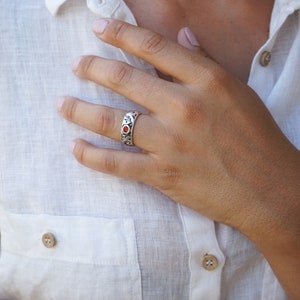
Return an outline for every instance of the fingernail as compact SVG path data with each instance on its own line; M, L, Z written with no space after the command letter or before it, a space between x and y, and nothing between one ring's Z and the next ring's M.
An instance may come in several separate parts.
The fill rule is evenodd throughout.
M82 59L82 57L78 57L72 61L71 66L72 71L76 71L78 69L80 62Z
M65 102L66 98L64 97L58 97L55 102L56 108L59 112L60 112L64 102Z
M185 29L184 27L184 32L186 36L186 37L191 45L195 47L199 47L200 45L197 40L195 36L192 32L187 26Z
M99 19L95 21L94 22L92 27L94 31L94 32L98 34L102 34L107 26L109 22L108 20L104 19Z

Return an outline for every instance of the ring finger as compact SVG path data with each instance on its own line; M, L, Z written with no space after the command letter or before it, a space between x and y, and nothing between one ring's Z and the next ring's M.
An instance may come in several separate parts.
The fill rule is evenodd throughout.
M122 120L127 112L126 110L117 109L102 105L98 105L86 102L73 97L68 96L57 99L57 108L59 112L65 119L99 134L115 140L120 141ZM157 134L161 129L158 122L154 120L154 117L146 114L141 114L137 119L134 125L134 130L132 130L134 146L135 145L148 152L154 152L153 145L157 144L158 135Z

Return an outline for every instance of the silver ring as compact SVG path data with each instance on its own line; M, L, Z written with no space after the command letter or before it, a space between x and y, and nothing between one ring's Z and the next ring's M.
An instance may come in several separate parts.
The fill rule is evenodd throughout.
M141 112L137 111L128 111L124 116L121 127L121 143L122 141L125 145L132 146L134 145L133 140L133 133L135 122L139 115L141 115Z

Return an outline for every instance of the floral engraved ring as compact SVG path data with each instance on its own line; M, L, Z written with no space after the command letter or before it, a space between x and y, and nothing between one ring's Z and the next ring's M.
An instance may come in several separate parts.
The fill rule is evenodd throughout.
M133 140L133 132L136 119L141 115L141 112L137 111L128 111L124 116L121 127L121 143L122 141L125 145L132 146L134 145Z

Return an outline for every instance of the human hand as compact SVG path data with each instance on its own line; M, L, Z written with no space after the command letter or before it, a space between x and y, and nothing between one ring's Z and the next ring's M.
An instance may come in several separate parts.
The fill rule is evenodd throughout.
M290 210L282 210L288 192L294 200L295 192L292 188L299 173L299 153L288 141L281 132L262 102L252 89L234 78L208 57L193 52L150 31L115 20L102 23L102 30L107 22L105 31L96 35L103 41L125 50L147 61L160 71L173 77L175 82L170 82L143 72L124 63L93 56L83 57L73 65L73 71L79 77L90 80L107 87L148 109L149 114L143 114L137 119L134 131L134 144L144 152L136 153L98 148L82 140L75 140L73 147L73 153L79 162L86 166L102 172L142 182L156 188L174 200L210 218L237 228L254 239L263 229L267 232L272 226L278 227L278 220L297 216ZM88 103L72 97L65 97L64 101L60 100L59 109L61 115L72 122L115 140L120 141L120 128L125 111Z

